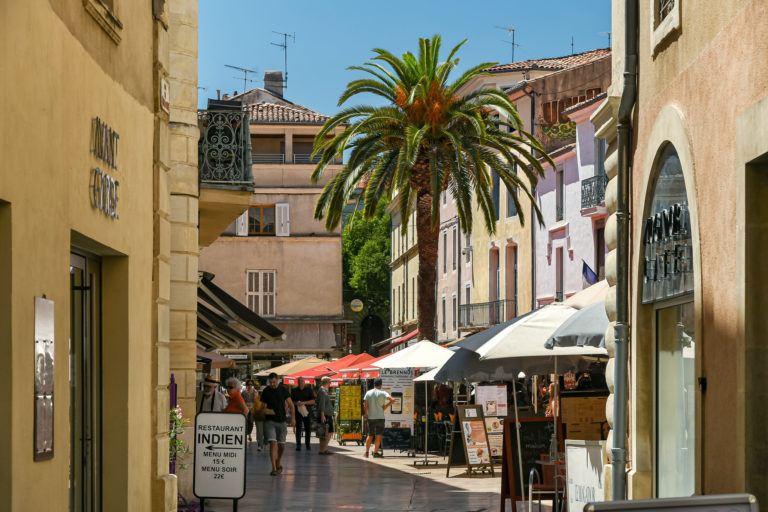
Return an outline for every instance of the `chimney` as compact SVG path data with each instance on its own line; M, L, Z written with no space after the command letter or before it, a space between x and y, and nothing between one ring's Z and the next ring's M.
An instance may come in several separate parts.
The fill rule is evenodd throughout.
M264 81L265 89L277 95L282 98L283 96L283 76L282 71L265 71L264 76Z

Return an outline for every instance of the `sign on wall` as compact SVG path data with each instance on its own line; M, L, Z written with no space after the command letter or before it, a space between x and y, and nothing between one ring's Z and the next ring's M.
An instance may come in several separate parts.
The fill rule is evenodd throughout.
M483 405L483 411L485 416L507 417L507 389L505 385L495 385L493 386L478 386L477 391L477 403Z
M570 510L583 510L587 503L601 502L605 500L604 489L602 484L603 464L602 447L605 441L595 441L573 440L565 440L567 486L568 506Z
M198 498L214 498L238 500L245 495L245 479L246 459L245 455L246 439L246 415L236 413L204 412L195 417L194 464L193 491Z
M35 328L34 339L35 345L34 426L34 461L47 460L53 458L54 450L54 342L54 302L40 297L35 297Z
M109 217L115 219L119 219L118 210L119 195L118 191L120 184L107 170L103 170L98 166L91 170L90 182L91 202L92 207L102 212ZM90 153L104 164L105 169L117 171L118 167L118 152L119 134L110 127L99 118L95 117L91 121Z

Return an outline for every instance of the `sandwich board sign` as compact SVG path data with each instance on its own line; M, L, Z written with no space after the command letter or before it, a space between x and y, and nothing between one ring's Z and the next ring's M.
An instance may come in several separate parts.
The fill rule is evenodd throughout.
M210 498L238 500L245 495L246 443L246 416L239 413L205 412L197 414L195 421L193 492L200 499Z

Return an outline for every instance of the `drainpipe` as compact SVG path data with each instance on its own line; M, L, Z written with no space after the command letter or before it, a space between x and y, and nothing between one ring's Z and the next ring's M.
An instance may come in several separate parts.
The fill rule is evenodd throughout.
M536 213L533 203L531 209L530 223L531 227L531 244L532 264L531 268L532 272L532 298L531 296L532 305L531 309L532 311L536 309L536 249L535 226ZM530 131L535 137L535 131L536 127L535 122L535 96L532 89L528 90L529 86L526 86L522 91L529 97L531 105L530 110ZM536 188L534 184L531 190L534 199L536 195ZM534 149L531 153L535 156L536 153Z
M629 330L630 215L629 210L630 195L631 145L632 114L637 94L638 0L625 0L625 52L623 89L618 114L617 237L617 265L615 343L614 402L614 414L612 458L612 500L626 500L626 459L628 354Z
M457 229L457 255L456 253L457 261L457 283L456 296L457 300L456 305L456 310L451 313L457 316L455 320L456 324L456 337L457 339L461 337L460 317L459 312L461 304L461 281L463 257L461 247L462 239L461 222L457 214L457 219L456 223Z

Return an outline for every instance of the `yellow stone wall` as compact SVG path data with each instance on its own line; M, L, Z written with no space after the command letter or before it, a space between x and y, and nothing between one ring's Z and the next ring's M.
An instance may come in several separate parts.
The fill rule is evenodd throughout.
M0 9L0 99L3 121L0 125L0 150L4 156L0 171L0 284L2 364L3 397L0 402L0 449L6 458L0 473L0 510L67 510L69 495L70 435L69 352L70 296L69 257L72 244L102 255L103 299L102 325L105 350L103 390L109 401L104 410L103 510L147 511L159 509L152 504L153 363L152 300L154 87L152 74L153 24L151 5L115 1L118 16L123 25L118 45L97 23L80 2L27 1L3 3ZM33 463L34 297L44 295L55 303L55 375L54 458ZM98 116L120 134L118 169L107 171L120 181L117 221L90 206L90 170L104 165L89 153L91 118Z

